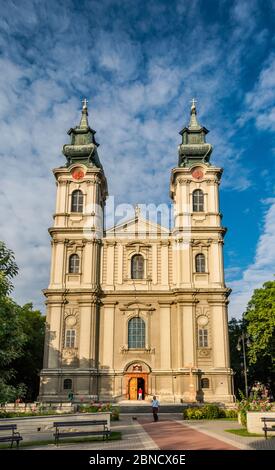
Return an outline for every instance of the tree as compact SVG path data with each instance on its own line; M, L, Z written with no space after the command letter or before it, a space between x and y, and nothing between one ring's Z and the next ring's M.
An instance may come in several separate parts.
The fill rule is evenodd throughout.
M10 366L12 367L15 373L12 383L15 386L21 383L25 384L26 390L25 398L28 400L36 400L39 390L39 373L42 368L43 362L44 339L45 333L45 316L43 316L39 310L33 310L32 304L27 304L20 308L19 315L22 331L24 334L26 339L22 348L22 354L13 361Z
M15 262L13 254L11 250L7 249L4 243L0 241L0 402L6 401L14 398L17 392L16 388L9 383L15 372L9 367L11 362L22 354L22 348L25 341L25 336L22 331L20 317L20 307L7 295L12 289L11 279L18 273L18 268Z
M249 362L251 371L253 371L253 375L257 375L256 380L260 380L264 382L269 382L274 388L275 374L275 281L269 281L264 284L262 288L255 290L248 304L247 309L244 315L244 319L247 331L251 339L251 345L248 351ZM273 389L273 395L275 392Z
M0 296L4 296L8 294L12 290L13 286L11 280L18 272L18 267L15 261L14 253L9 249L5 246L4 242L0 241Z
M269 281L264 284L262 288L255 290L251 299L248 304L244 317L247 327L247 331L251 338L252 342L249 352L250 363L255 364L262 356L269 360L272 367L275 368L275 281Z
M243 326L241 322L234 318L232 318L228 324L229 337L231 366L234 372L234 393L238 396L240 390L244 393L244 385L243 366L241 354L237 349L238 341L242 331Z

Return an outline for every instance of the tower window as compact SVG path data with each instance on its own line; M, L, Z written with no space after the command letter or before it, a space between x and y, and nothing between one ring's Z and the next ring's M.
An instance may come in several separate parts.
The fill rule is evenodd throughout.
M66 390L71 390L72 388L72 380L70 379L65 379L63 383L63 389Z
M128 349L144 348L145 346L145 323L142 319L138 317L134 317L129 321L128 326Z
M144 259L142 255L138 254L137 254L133 256L131 260L131 278L134 279L143 279L144 277Z
M193 192L193 212L203 212L204 210L204 195L202 190L198 189L194 191Z
M69 261L69 273L79 273L79 269L80 263L79 256L76 254L74 254L70 256Z
M198 332L198 347L202 348L204 347L208 347L208 330L206 329L199 329Z
M209 379L207 378L202 378L201 381L201 388L204 389L209 388Z
M71 212L75 212L82 213L83 211L83 194L81 190L76 190L74 191L73 191L72 195Z
M65 335L65 347L68 348L75 348L76 344L76 330L74 329L67 329Z
M195 258L195 268L197 273L205 273L205 258L204 254L200 253L201 254L197 254Z

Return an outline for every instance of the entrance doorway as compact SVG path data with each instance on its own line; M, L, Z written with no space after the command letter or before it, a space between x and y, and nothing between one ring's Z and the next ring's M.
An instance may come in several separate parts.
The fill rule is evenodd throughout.
M138 385L138 398L139 396L139 391L142 390L142 400L144 400L144 396L145 388L144 380L145 379L141 378L136 379L138 380L137 387Z
M138 398L138 392L140 388L142 391L142 398L144 401L145 393L145 382L143 378L141 377L132 377L129 381L129 399L132 400L137 400Z

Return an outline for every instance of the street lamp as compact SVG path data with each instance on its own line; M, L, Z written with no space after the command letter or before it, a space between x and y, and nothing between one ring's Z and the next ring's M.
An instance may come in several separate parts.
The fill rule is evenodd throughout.
M238 337L237 350L239 351L243 350L243 363L244 369L245 389L245 393L247 399L248 397L248 389L247 372L246 357L246 353L245 346L250 347L251 343L249 339L249 338L248 334L243 331L242 332L239 338Z

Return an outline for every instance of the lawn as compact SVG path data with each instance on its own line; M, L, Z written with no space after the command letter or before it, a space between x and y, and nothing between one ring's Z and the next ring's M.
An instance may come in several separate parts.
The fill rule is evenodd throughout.
M88 442L86 443L92 442L99 441L103 442L102 437L96 436L98 437L94 436L93 437L77 438L68 438L60 440L59 447L62 447L62 444L73 443L83 443ZM27 442L21 441L19 447L19 448L24 447L38 446L45 445L54 444L54 439L43 440L25 441ZM115 431L111 432L110 436L108 440L109 441L103 441L105 442L117 440L121 440L121 432ZM6 449L10 448L10 443L6 443L8 444L2 444L0 445L0 449ZM13 447L13 449L16 449L16 442Z
M246 428L242 428L240 429L226 429L225 432L227 432L238 435L244 437L265 437L261 434L251 433L248 432Z

